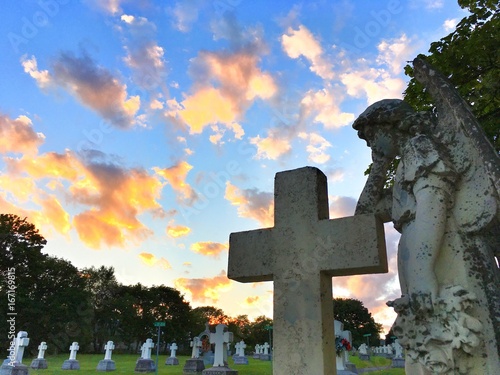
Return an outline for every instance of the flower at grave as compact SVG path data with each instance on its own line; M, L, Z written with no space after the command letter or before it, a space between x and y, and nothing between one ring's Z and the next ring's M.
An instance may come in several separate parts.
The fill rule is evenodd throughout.
M351 343L346 339L339 336L336 336L335 342L336 352L337 356L339 356L344 350L351 351L352 349Z

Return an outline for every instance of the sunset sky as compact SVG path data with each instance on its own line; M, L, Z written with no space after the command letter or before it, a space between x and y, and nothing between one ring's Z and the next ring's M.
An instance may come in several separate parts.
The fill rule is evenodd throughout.
M351 215L366 178L363 174L371 160L370 151L351 128L352 121L370 104L382 98L401 98L408 79L402 72L407 61L428 50L430 43L448 34L466 14L454 0L363 1L359 0L313 1L188 0L184 1L128 0L21 0L2 3L0 30L0 212L17 214L34 223L48 240L45 252L71 261L76 267L113 266L120 283L164 284L180 290L193 307L208 305L220 307L227 315L272 316L272 283L239 284L226 278L229 233L273 226L273 187L275 172L314 165L328 175L331 218ZM395 252L398 235L389 224L387 228L389 274L335 278L333 296L359 298L387 330L395 316L384 302L399 296Z

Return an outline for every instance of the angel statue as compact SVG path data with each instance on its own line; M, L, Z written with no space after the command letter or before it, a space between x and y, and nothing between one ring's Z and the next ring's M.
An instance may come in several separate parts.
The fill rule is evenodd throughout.
M500 254L500 158L486 138L466 104L447 80L421 59L414 59L415 77L426 87L435 101L437 114L416 112L404 101L396 99L382 100L368 107L353 123L353 127L372 150L373 163L365 186L358 201L356 214L375 213L385 221L392 221L396 230L401 233L398 249L398 268L402 297L388 303L398 314L392 330L406 350L406 374L500 374L500 274L497 261ZM399 161L392 186L387 186L386 179L389 167L395 160Z

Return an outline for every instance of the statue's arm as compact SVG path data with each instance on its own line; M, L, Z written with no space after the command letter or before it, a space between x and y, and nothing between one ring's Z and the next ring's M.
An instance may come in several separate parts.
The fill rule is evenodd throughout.
M438 285L434 267L438 256L441 250L447 223L447 216L450 185L440 177L435 175L431 175L427 177L419 179L414 186L414 192L416 204L415 220L411 236L414 242L409 252L410 262L412 266L408 268L408 285L413 286L409 292L410 294L415 293L419 294L423 300L421 301L426 308L432 308L432 302L435 301L438 294Z
M373 163L366 183L361 194L356 207L355 215L361 214L372 213L377 214L385 222L391 221L392 191L389 189L384 189L387 173L391 160L389 159L379 157L373 153Z

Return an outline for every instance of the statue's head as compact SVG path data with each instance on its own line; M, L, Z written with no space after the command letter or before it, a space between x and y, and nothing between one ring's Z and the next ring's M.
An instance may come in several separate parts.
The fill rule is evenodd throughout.
M379 128L387 128L387 130L396 129L404 132L406 127L408 126L408 121L404 120L415 114L415 113L412 107L407 103L399 99L384 99L371 105L355 120L352 126L358 132L358 136L362 139L369 141L372 132Z

